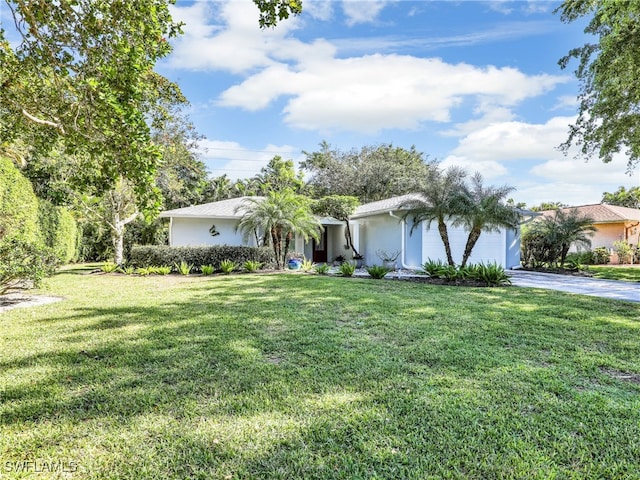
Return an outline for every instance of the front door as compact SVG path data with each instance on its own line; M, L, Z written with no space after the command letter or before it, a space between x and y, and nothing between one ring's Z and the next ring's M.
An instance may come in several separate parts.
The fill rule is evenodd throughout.
M326 226L321 233L318 242L314 238L312 242L313 252L313 259L312 259L314 263L327 263L327 249Z

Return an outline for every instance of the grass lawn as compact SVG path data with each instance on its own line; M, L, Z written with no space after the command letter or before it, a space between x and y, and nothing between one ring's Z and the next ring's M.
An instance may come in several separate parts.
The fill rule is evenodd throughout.
M640 267L598 266L589 266L588 271L593 273L596 278L619 280L634 282L640 282Z
M17 478L16 467L45 469L33 478L54 478L70 474L52 470L74 470L73 478L332 479L524 478L640 478L640 305L531 289L509 288L459 288L397 282L287 274L210 277L138 277L95 275L69 269L53 278L42 293L67 297L63 302L0 313L0 477Z

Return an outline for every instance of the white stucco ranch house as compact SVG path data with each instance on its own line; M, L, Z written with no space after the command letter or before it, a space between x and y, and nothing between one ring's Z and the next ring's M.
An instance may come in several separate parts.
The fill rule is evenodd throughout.
M413 221L410 212L405 221L402 217L409 211L402 206L416 197L416 193L360 205L350 219L350 227L354 244L367 265L382 264L377 252L400 252L397 262L397 268L418 269L429 259L446 261L445 251L435 222L429 227L425 224L419 225L411 232ZM244 236L237 228L240 219L243 215L246 196L161 212L160 216L169 219L169 242L171 246L198 246L217 245L256 246L256 238ZM514 229L503 229L494 233L483 232L472 253L469 263L494 262L508 269L520 266L520 228ZM294 250L317 263L332 262L337 257L352 258L352 252L346 245L344 223L332 218L320 218L324 228L319 241L311 240L306 242L301 238L296 238ZM454 260L460 263L468 234L463 228L449 226L449 236Z

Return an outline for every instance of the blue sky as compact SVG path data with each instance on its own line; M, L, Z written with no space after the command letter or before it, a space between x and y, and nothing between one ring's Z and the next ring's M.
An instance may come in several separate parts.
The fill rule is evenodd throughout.
M620 157L610 164L578 160L555 149L566 137L567 127L575 117L578 85L570 70L561 71L556 62L573 47L584 44L583 24L565 25L552 11L560 2L532 1L337 1L303 0L303 15L284 21L271 31L258 29L256 8L250 0L225 0L200 2L179 1L173 9L174 17L186 23L183 36L174 42L175 52L158 66L161 73L179 83L192 104L190 115L199 132L207 137L202 143L202 158L214 176L225 173L234 178L251 177L276 154L297 161L304 159L303 151L314 152L323 139L342 151L385 142L407 148L413 145L445 166L458 165L483 174L488 183L515 186L514 199L532 205L545 201L560 201L571 204L599 203L602 192L638 185L638 174L626 175L626 160Z

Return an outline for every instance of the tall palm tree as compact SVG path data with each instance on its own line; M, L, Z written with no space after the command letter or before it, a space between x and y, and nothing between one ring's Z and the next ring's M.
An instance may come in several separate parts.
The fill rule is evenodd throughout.
M293 194L290 190L282 192L269 192L266 197L247 198L242 207L245 211L239 223L237 228L247 235L259 232L263 233L272 247L275 255L276 267L280 269L284 268L286 258L291 242L297 235L301 235L306 241L310 238L319 239L322 226L317 218L312 214L309 200L305 197Z
M466 195L464 208L459 213L454 221L454 225L464 225L469 232L462 259L461 267L465 266L482 232L495 232L505 227L510 228L516 228L519 221L519 215L515 209L506 204L507 197L515 188L510 186L484 186L482 174L476 173L471 179L470 187L465 190Z
M464 181L467 174L464 170L458 167L451 167L444 172L434 165L427 172L423 187L420 192L421 199L416 199L406 202L403 206L412 210L404 216L413 215L414 220L411 232L419 225L424 223L428 229L435 220L437 223L439 233L444 246L449 265L455 265L452 255L446 222L461 211L466 195L466 187Z

